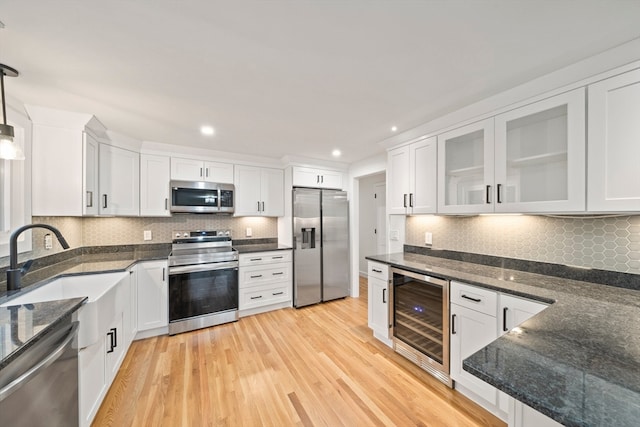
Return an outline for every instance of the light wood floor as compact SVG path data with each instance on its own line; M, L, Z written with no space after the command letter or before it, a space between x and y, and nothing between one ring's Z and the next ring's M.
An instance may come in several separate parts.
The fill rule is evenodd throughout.
M296 310L291 308L244 318L238 322L169 337L163 336L134 342L94 422L94 426L413 426L505 426L502 422L455 391L450 390L373 338L367 323L366 282L361 283L361 298L350 298Z

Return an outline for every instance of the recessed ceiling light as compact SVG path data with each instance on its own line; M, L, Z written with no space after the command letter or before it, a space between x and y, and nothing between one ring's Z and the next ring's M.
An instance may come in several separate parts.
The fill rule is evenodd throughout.
M209 136L214 135L215 131L213 127L209 126L202 126L200 129L201 133L204 135Z
M335 157L340 157L341 155L341 151L337 149L335 149L332 151L332 155Z
M397 126L392 126L391 129L392 132L396 132L397 130Z

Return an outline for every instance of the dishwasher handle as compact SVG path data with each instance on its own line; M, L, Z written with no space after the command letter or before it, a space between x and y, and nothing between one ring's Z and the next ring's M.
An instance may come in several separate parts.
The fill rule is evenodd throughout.
M19 377L14 380L5 387L0 390L0 403L18 389L28 382L35 376L55 362L63 353L68 344L74 339L77 334L79 322L73 322L73 324L69 332L58 347L49 355Z

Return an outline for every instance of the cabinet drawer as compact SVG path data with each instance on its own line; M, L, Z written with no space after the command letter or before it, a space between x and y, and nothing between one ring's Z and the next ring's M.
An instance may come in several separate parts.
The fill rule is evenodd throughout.
M291 263L278 263L270 265L262 265L245 267L241 266L239 270L240 275L239 284L240 288L250 287L255 286L279 282L286 282L291 283L291 272L292 270Z
M368 277L373 278L382 279L380 280L388 281L389 277L389 269L388 265L380 263L368 261Z
M241 254L239 258L239 265L243 266L260 265L285 262L290 262L292 259L291 250L282 250L280 251L261 252L255 253L245 254Z
M495 317L497 313L497 292L482 288L461 283L452 280L450 290L450 302Z
M291 283L278 283L264 286L258 286L240 290L239 301L239 309L242 310L254 308L282 302L289 301L290 297Z

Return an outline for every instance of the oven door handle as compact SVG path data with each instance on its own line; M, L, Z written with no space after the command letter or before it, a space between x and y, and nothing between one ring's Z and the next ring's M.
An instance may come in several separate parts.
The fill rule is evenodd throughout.
M179 274L196 272L213 271L221 270L232 269L238 268L238 263L236 260L231 262L223 262L202 264L183 266L175 266L169 268L169 276Z

